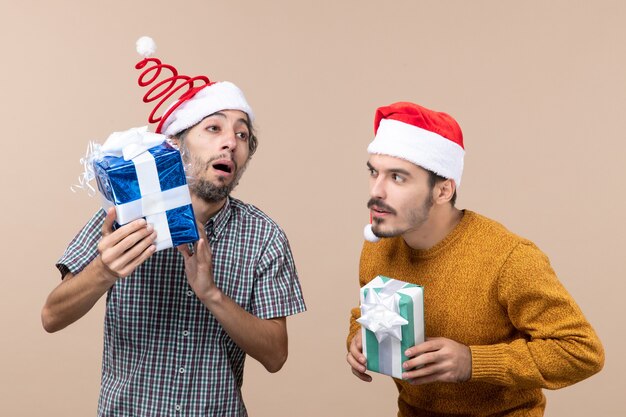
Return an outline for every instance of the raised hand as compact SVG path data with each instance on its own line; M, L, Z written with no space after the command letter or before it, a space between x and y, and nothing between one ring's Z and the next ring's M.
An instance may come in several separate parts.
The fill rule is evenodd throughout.
M193 253L187 244L176 247L184 258L186 275L189 284L198 297L202 300L210 300L213 295L220 292L216 286L213 278L212 257L211 249L205 231L204 225L198 222L197 224L199 240L193 244Z

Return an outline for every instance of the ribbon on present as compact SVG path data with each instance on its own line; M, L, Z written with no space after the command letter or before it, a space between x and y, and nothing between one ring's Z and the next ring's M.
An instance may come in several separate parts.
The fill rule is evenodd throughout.
M367 360L367 369L397 378L401 378L403 370L402 363L407 360L404 352L410 347L424 341L423 300L423 290L421 286L382 276L378 276L361 288L361 317L356 321L361 324L362 330L363 352Z
M131 160L147 150L164 142L167 138L163 135L149 132L147 126L136 128L132 128L122 132L115 132L110 135L105 142L99 149L99 157L107 156L122 157L127 161Z
M148 132L148 126L136 128L132 128L125 131L112 133L102 145L93 141L89 142L86 154L80 161L83 166L83 173L81 173L78 180L78 184L71 186L71 190L75 193L77 189L85 189L90 196L95 195L96 190L91 184L96 175L93 166L93 162L106 156L122 157L127 161L132 159L151 148L159 145L167 139L164 135Z
M402 339L401 326L408 324L408 320L405 319L399 314L397 305L394 297L395 289L391 290L392 285L386 287L380 292L370 290L365 298L365 302L361 304L361 317L356 321L375 334L377 340L380 343L388 337L393 337L401 342Z
M147 126L138 128L134 128L121 132L115 132L109 136L103 145L91 143L88 150L88 154L81 161L86 168L79 181L84 186L77 186L82 188L97 176L93 164L107 157L122 158L126 161L131 161L134 166L140 198L132 201L121 203L110 200L102 193L102 205L105 210L112 206L116 208L117 222L122 225L139 218L145 217L147 222L152 224L157 234L157 239L155 243L157 251L171 247L173 243L166 211L191 204L191 200L187 184L162 191L159 174L156 161L150 150L163 144L167 137L147 131Z

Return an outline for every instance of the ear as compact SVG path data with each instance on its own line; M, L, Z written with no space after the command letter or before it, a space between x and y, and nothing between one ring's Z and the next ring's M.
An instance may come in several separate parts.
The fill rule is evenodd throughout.
M448 203L452 198L456 190L456 182L452 179L447 179L436 184L433 190L433 199L435 203L440 205Z
M174 136L169 136L167 139L168 142L177 149L180 150L180 142L178 137Z

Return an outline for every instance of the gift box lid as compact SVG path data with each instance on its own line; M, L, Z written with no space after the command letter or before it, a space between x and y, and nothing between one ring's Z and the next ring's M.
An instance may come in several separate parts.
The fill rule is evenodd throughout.
M115 204L122 204L137 200L142 197L137 176L135 163L131 160L126 160L122 157L106 156L94 161L94 169L99 189L105 198ZM186 185L186 178L180 152L165 142L148 150L155 160L159 174L159 180L161 191L166 191L177 187Z

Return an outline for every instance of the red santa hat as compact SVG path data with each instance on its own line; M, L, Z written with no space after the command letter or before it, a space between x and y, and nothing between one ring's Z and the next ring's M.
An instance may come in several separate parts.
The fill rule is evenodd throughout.
M407 102L399 102L390 105L378 108L375 115L375 137L368 147L368 153L373 154L382 154L404 159L445 178L454 180L457 188L461 185L464 155L463 135L458 123L448 114L431 110L416 104Z
M254 122L254 114L243 93L236 85L230 82L212 82L205 76L190 77L186 75L179 74L175 67L163 63L158 59L149 57L156 51L156 45L151 38L145 36L136 41L137 52L145 58L135 65L136 69L143 70L138 79L138 83L142 87L151 86L142 99L145 103L157 102L149 117L149 123L158 123L155 131L170 137L196 124L209 115L222 110L239 110L247 114L250 122ZM161 107L166 103L171 103L162 115L157 116ZM180 96L171 100L180 91Z
M407 102L399 102L386 106L378 108L375 115L375 137L368 147L368 153L387 155L407 160L442 177L454 180L457 188L460 186L464 162L464 149L462 132L457 122L448 114L431 110L416 104ZM364 232L366 239L373 242L378 240L371 230L371 225L367 225Z

